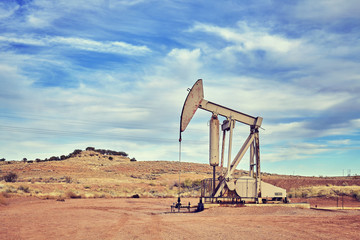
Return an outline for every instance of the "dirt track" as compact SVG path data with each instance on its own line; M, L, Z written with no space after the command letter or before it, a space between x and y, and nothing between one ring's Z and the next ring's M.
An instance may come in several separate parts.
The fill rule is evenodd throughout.
M360 211L328 211L274 207L268 208L259 208L245 207L239 208L225 207L210 209L200 213L169 213L170 206L175 199L73 199L60 202L53 200L28 199L11 199L7 206L0 206L0 218L2 222L0 226L0 239L140 239L358 239L360 231ZM195 204L197 200L192 199L190 203ZM184 199L182 203L188 203Z

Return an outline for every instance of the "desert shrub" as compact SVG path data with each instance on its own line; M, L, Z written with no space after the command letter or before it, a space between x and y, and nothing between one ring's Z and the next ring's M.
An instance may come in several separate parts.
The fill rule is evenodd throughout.
M20 190L26 193L29 193L30 191L28 186L26 186L20 185L18 188L18 190Z
M132 162L136 162L137 161L134 157L129 160Z
M131 198L140 198L139 194L135 194L131 196L133 197Z
M116 151L112 151L108 150L110 154L111 153L113 155L118 155L126 157L128 156L128 154L122 151L118 152Z
M66 199L62 196L57 196L59 197L55 200L58 201L64 202L65 200Z
M9 173L2 178L6 181L4 182L16 182L17 178L18 178L17 174L11 172Z
M6 159L5 158L1 158L0 161L6 161Z
M82 153L82 150L78 149L75 149L74 151L66 156L65 155L66 160L68 158L74 157Z
M179 187L179 184L176 180L170 188L171 189L173 189L175 186L176 188Z
M100 193L95 193L94 196L94 198L105 198L106 197L104 193L98 194Z
M17 193L17 189L12 186L7 186L6 190L5 188L5 193L8 194L13 193Z
M353 191L352 196L359 201L360 201L360 190L356 191Z
M112 158L111 156L107 159L112 160L113 160L113 156Z
M49 158L49 161L58 161L61 159L59 157L53 156Z
M310 197L309 196L308 192L305 191L301 193L301 197L304 198Z
M201 188L201 180L196 180L186 179L181 183L181 187L184 188L190 189L197 190Z
M81 195L77 194L72 191L68 191L67 193L66 191L66 197L69 198L73 198L73 199L77 198L81 198Z
M72 178L69 176L65 176L65 182L67 183L71 183L72 182Z
M97 152L104 155L118 155L126 157L128 156L128 154L122 151L119 152L111 150L99 149L94 149L93 151Z

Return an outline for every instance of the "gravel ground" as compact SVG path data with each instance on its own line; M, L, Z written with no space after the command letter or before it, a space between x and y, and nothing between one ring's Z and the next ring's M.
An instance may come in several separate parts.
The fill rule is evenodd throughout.
M53 200L41 200L33 198L24 198L20 199L7 199L7 205L0 205L0 239L69 239L73 240L82 239L359 239L360 233L360 210L341 210L331 211L277 207L268 208L264 207L221 207L209 209L199 213L170 213L170 205L177 199L157 199L153 198L145 199L72 199L61 202ZM183 204L189 201L193 204L197 204L197 199L182 199Z

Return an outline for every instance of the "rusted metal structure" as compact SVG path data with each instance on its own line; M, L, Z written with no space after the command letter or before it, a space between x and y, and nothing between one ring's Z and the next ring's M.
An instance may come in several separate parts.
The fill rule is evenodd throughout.
M180 124L180 135L179 142L183 141L181 135L185 130L198 108L208 111L212 114L210 120L209 164L213 167L213 179L206 179L202 181L201 203L242 203L246 202L263 203L270 201L287 201L286 194L286 190L261 181L260 162L260 154L259 131L263 118L261 117L254 117L226 107L217 104L204 99L203 83L200 78L193 86L189 92L184 104L181 115ZM231 159L233 132L236 122L248 125L250 129L249 135L241 147L234 159ZM234 172L244 155L250 148L250 159L249 176L245 176L238 178L234 178ZM225 141L227 131L229 133L228 148L227 165L224 169ZM222 138L221 155L219 149L220 129L219 116L226 118L221 125ZM221 171L216 178L216 168L220 161Z

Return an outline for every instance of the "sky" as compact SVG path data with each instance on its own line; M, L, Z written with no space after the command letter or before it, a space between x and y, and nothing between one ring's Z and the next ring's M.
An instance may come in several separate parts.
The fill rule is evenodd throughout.
M255 117L260 116L264 118L260 135L261 171L271 173L312 176L360 175L360 2L355 0L251 1L211 1L100 0L51 1L43 0L0 0L0 158L11 160L46 158L68 154L74 150L89 147L124 151L138 160L164 160L189 162L208 163L209 120L212 114L199 109L182 136L181 156L179 152L179 124L182 107L188 92L197 79L203 79L205 99ZM235 126L232 157L236 155L249 133L249 127L237 122ZM237 168L248 170L249 161L246 155Z

